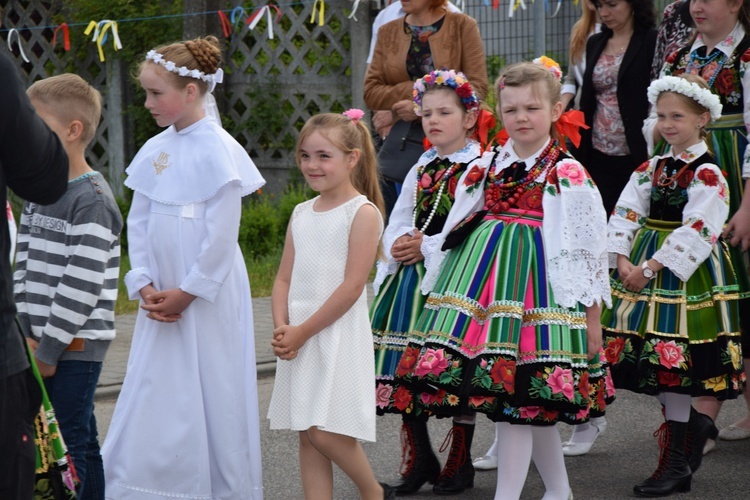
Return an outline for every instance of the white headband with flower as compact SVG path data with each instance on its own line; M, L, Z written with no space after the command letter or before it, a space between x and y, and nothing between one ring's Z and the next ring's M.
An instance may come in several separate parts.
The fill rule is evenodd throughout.
M188 77L204 81L209 84L209 93L212 93L217 83L223 83L223 70L219 67L214 74L208 74L196 69L191 70L185 66L177 67L174 62L164 59L163 55L151 49L146 55L146 59L162 66L168 71L175 73L183 77Z
M711 91L685 79L673 76L666 76L652 82L648 88L648 99L651 104L655 106L660 94L664 92L671 92L678 93L692 99L709 111L712 121L721 117L722 107L719 97L711 92Z

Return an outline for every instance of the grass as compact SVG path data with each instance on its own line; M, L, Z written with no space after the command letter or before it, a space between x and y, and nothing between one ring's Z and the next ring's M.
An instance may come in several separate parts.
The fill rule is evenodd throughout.
M282 250L280 248L271 254L253 259L249 257L245 259L253 297L261 297L270 296L274 281L281 257ZM138 309L138 301L134 301L129 300L123 277L130 269L130 264L127 255L123 255L121 259L120 272L120 277L118 285L118 298L115 307L115 311L116 315L134 314Z

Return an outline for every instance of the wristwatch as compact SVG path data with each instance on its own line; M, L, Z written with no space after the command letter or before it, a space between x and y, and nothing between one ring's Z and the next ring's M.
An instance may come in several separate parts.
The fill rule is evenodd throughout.
M643 262L641 267L642 269L643 276L650 280L654 279L655 275L655 271L648 266L648 260L647 260Z

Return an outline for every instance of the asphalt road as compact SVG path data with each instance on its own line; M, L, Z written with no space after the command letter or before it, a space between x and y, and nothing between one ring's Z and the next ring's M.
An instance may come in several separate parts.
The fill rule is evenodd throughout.
M633 497L631 487L652 474L657 464L658 446L652 434L659 426L662 418L656 398L619 391L617 400L608 411L608 429L596 442L591 452L586 456L566 458L566 463L575 499L619 499ZM259 379L264 486L266 500L285 500L302 498L297 455L297 436L291 432L269 431L266 417L273 384L273 375ZM693 480L692 493L672 496L676 499L750 499L750 440L735 442L720 441L714 451L705 457L702 467ZM378 418L378 442L363 445L380 481L396 482L401 458L399 439L400 419L397 415ZM477 472L474 488L453 498L468 499L493 499L497 476L493 471ZM494 438L494 429L489 420L480 415L474 439L473 456L484 454ZM358 498L356 489L344 474L336 469L334 499L348 500ZM543 484L532 464L521 499L541 499L544 493ZM102 440L106 433L114 406L114 399L103 398L97 401L96 411ZM718 421L720 427L728 425L745 413L744 400L726 402ZM450 426L449 420L434 420L429 425L436 454ZM436 497L426 484L419 493L410 498ZM569 426L561 425L561 434L565 440L572 430ZM444 464L447 452L438 455ZM502 453L513 453L513 450L502 449Z

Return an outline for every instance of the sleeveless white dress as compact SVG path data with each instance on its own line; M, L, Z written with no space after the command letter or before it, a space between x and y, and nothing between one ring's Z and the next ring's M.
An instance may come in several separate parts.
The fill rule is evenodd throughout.
M360 440L374 442L376 435L375 395L373 383L374 365L366 291L364 287L357 301L342 317L307 341L293 361L277 360L276 378L268 415L271 429L286 429L301 431L314 426L324 431L350 436ZM318 198L299 204L293 212L291 226L295 254L288 300L289 320L290 325L299 325L316 312L343 281L348 253L348 243L352 222L358 210L365 204L372 204L363 196L359 196L329 211L317 212L312 208Z

